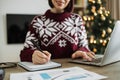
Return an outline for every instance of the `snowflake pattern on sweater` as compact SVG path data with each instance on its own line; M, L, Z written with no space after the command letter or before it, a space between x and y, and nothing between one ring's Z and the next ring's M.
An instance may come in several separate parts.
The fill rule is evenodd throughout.
M65 14L55 15L47 11L48 13L46 16L46 14L38 16L35 17L32 21L28 32L26 36L26 39L24 44L24 48L21 54L21 56L24 56L25 54L30 55L26 52L30 52L29 48L30 49L34 50L37 48L32 44L31 39L37 42L39 42L39 46L43 49L48 51L53 54L52 55L56 57L58 54L59 56L57 57L63 57L65 54L70 56L74 51L78 50L85 51L85 50L90 51L88 47L87 35L86 32L82 19L79 15L72 13L68 13L66 14L70 14L66 16L68 17L64 17L66 13ZM51 15L48 16L48 14L49 14ZM57 50L57 54L56 52Z
M87 36L86 35L85 27L83 25L82 18L78 17L74 17L77 16L73 14L72 16L67 19L65 19L65 21L61 23L53 21L54 20L46 19L45 16L41 16L41 18L37 17L36 20L33 20L33 28L35 28L36 32L37 33L41 36L38 37L43 38L43 41L41 41L44 46L49 46L47 45L53 44L61 37L63 37L72 43L76 44L77 45L80 38L81 41L79 46L84 46L84 47L88 44L86 40ZM34 47L31 45L30 46L28 45L27 44L33 44L31 43L30 42L31 39L37 39L34 37L34 33L33 35L30 31L27 33L25 47ZM60 47L63 46L65 47L65 44L61 44L59 45ZM49 39L48 41L48 37L51 37L50 41ZM70 36L74 36L76 38L74 38Z

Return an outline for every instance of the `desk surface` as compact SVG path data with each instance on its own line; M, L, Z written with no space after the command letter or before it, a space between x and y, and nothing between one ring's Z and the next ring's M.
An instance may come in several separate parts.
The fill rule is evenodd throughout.
M73 63L69 63L68 60L70 59L55 59L52 61L54 61L58 62L62 64L62 67L60 68L65 68L78 66L87 70L98 73L99 74L106 76L108 76L108 78L104 80L119 80L120 78L120 62L114 63L103 67L91 66L79 64ZM11 80L9 79L10 77L10 73L15 73L24 72L28 72L22 68L18 66L17 67L11 68L9 68L5 69L5 73L6 71L5 75L4 80Z

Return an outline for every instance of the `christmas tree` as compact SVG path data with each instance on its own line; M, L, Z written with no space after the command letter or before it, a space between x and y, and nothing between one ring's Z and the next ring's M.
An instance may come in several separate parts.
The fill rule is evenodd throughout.
M114 26L114 21L111 17L110 12L105 9L105 0L88 0L88 5L85 11L85 15L83 16L83 20L84 19L87 32L88 36L89 44L90 49L94 52L98 54L99 54L102 53L100 54L104 53L105 49L107 44L110 39L110 36Z

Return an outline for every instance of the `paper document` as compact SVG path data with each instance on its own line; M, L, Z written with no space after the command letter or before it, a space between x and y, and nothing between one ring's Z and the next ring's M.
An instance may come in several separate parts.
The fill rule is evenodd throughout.
M71 67L69 68L54 69L41 71L31 72L17 73L11 73L10 76L10 80L98 80L103 79L108 77L104 76L103 76L93 72L88 71L79 67Z
M31 62L19 62L18 65L24 68L29 71L33 71L40 70L54 68L62 66L61 65L61 64L56 62L50 61L48 63L42 64L38 64L36 65Z

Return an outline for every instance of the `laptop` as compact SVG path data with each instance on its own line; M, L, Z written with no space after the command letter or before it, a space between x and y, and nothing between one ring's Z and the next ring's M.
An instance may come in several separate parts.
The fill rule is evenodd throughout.
M97 59L92 61L92 62L81 59L71 59L70 62L78 63L91 65L102 66L113 63L119 61L120 61L120 36L119 38L120 32L120 20L118 21L116 21L115 24L114 28L111 34L111 38L106 47L104 54L100 55L95 54L97 55L95 56L96 58Z

